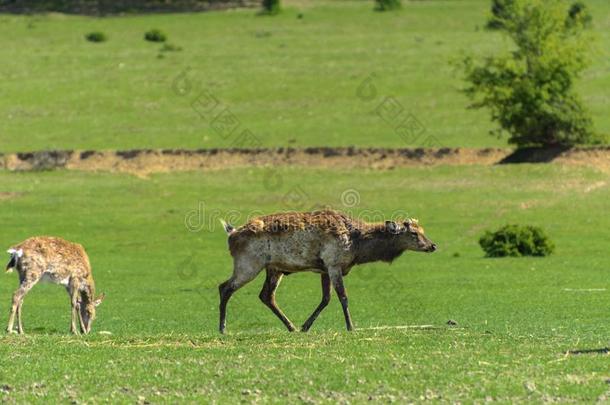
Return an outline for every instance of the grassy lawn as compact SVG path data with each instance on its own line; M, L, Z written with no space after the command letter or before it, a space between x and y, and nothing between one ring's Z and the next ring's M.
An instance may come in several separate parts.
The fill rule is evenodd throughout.
M90 337L69 337L69 296L58 286L39 285L27 296L24 311L26 336L0 336L0 399L9 401L158 402L193 401L344 402L438 399L445 401L499 400L505 402L554 400L588 402L610 395L608 356L603 354L565 355L567 350L608 348L610 306L607 247L610 236L610 219L606 213L610 193L607 176L589 169L548 165L413 168L389 171L331 171L288 168L270 172L264 169L158 175L145 179L122 175L70 172L0 173L0 248L35 234L54 234L84 243L90 254L99 291L107 293ZM229 304L228 335L217 335L217 285L231 274L231 262L217 218L224 215L240 225L253 210L268 212L326 204L356 214L375 209L389 217L399 208L420 219L429 237L441 247L435 254L408 253L391 265L375 264L355 268L346 280L356 332L345 333L340 306L335 298L308 334L289 334L257 297L262 281L261 276L238 292ZM542 225L557 245L556 254L546 259L485 259L476 241L483 230L508 223ZM286 278L278 292L278 302L295 323L301 324L317 304L320 296L318 276L300 273ZM8 304L17 281L14 273L0 282L0 327L7 321ZM344 198L346 190L357 197L355 201ZM450 318L459 324L454 327L445 325Z
M55 14L36 16L0 16L0 150L4 152L52 148L63 149L190 148L244 146L457 146L476 147L504 145L506 141L488 136L491 125L487 112L466 110L467 100L458 91L462 84L449 62L466 50L480 56L496 50L506 50L509 44L497 34L483 31L489 8L489 1L406 1L403 11L395 13L373 13L371 1L287 1L287 11L274 18L256 16L254 9L210 13L114 17L98 19ZM600 50L579 85L587 106L592 110L597 131L610 134L609 86L610 4L605 0L590 0ZM384 120L375 112L387 97L392 97L404 109L402 117L414 116L423 128L405 138L395 132L399 119ZM169 34L169 42L184 49L177 52L160 52L161 45L144 42L142 33L156 26ZM210 94L219 104L213 113L200 114L192 109L193 100L205 100L202 94ZM212 123L212 118L225 109L233 115L227 116L235 133L225 132ZM85 33L100 29L110 37L108 43L94 44L84 40ZM252 132L247 138L238 138L244 129Z

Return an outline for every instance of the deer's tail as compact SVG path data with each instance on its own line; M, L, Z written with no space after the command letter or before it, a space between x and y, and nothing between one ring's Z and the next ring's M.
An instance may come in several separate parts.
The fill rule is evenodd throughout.
M20 260L23 255L23 250L21 249L17 249L11 248L6 252L10 254L10 258L5 270L8 273L12 272L14 268L18 266Z
M220 219L220 221L225 231L228 235L230 235L235 232L235 227L222 219Z

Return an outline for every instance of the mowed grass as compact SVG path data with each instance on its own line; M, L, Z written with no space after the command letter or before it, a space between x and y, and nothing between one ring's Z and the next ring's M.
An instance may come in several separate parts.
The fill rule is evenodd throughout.
M418 401L426 398L447 401L589 401L608 398L610 373L607 354L566 355L566 351L608 348L610 306L607 245L610 235L610 219L606 213L610 192L607 175L589 169L551 165L416 168L387 171L331 171L284 168L156 175L143 179L122 175L70 172L0 173L0 246L7 247L31 235L53 234L84 243L90 255L99 291L107 293L90 337L70 337L68 296L59 286L39 285L25 298L24 320L27 336L0 336L0 396L7 401L152 402L200 401L207 402L311 402ZM229 217L238 225L254 210L264 213L326 204L358 215L374 209L388 217L400 210L420 219L429 237L441 247L435 254L407 253L391 265L371 264L354 268L346 280L356 332L345 332L341 309L335 297L308 334L288 332L257 298L263 275L236 293L229 305L228 335L217 335L217 285L231 275L231 261L217 217ZM546 258L485 259L476 242L481 232L508 223L541 225L557 245L556 255ZM308 273L286 277L277 293L278 302L295 324L301 324L320 301L319 276ZM0 288L0 323L5 324L16 275L4 275ZM453 327L445 325L450 318L459 324Z
M180 14L94 18L55 14L31 16L0 15L0 77L3 83L0 95L0 148L3 152L44 149L97 149L289 146L337 146L414 147L423 146L480 147L505 145L505 140L487 135L492 126L487 111L467 110L468 100L458 91L464 84L450 63L465 52L480 56L507 50L511 44L498 34L483 30L490 8L489 0L438 1L405 1L402 12L374 13L372 1L286 1L286 11L277 17L260 17L253 9L193 14ZM586 106L592 111L597 132L610 133L609 87L610 5L606 0L589 0L599 49L578 85ZM144 42L143 34L153 27L168 33L170 43L183 49L177 52L160 52L161 45ZM397 118L381 119L377 109L389 97L394 97L403 113ZM207 102L204 90L221 104L213 113L202 116L192 109L193 101ZM425 128L402 137L394 129L410 115ZM98 44L86 42L83 35L98 30L108 34L108 42ZM211 122L218 113L225 110L232 114L221 130ZM245 129L253 134L243 139L238 137Z

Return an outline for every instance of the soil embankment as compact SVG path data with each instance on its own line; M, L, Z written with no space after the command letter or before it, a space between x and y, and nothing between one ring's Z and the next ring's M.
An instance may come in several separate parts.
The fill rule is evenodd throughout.
M514 150L498 148L472 149L467 148L407 149L342 147L338 148L322 147L306 148L221 149L181 150L80 151L43 151L0 155L0 168L12 171L26 171L60 169L94 171L124 172L144 176L153 173L180 171L215 170L228 168L266 166L295 166L329 168L359 168L390 169L399 167L445 165L482 165L528 163L544 163L591 166L610 173L610 147L559 149L554 150L542 149Z

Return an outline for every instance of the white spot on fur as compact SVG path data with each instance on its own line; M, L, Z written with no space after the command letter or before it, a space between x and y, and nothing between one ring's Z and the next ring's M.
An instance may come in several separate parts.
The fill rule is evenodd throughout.
M7 252L12 255L16 255L19 259L20 258L23 256L23 250L21 249L18 250L14 249L9 249Z
M70 278L69 276L63 279L57 279L53 277L54 276L48 273L44 273L39 281L45 283L50 283L62 285L67 287L69 284Z

